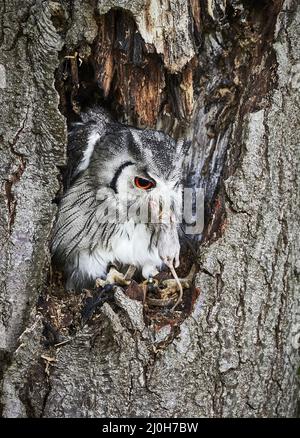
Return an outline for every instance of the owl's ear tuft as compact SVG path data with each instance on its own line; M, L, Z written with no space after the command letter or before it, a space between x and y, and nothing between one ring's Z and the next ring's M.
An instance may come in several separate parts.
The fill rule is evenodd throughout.
M137 145L141 148L143 147L142 141L140 136L137 130L133 129L130 129L130 132L133 138L133 139Z

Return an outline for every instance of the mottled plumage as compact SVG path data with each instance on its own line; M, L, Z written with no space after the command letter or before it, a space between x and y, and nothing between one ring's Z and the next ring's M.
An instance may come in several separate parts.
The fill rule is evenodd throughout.
M82 122L74 124L69 134L68 149L73 162L68 165L66 180L67 189L61 200L52 239L52 252L54 259L59 266L63 266L68 280L66 287L76 289L89 286L98 277L105 277L108 265L112 263L131 264L141 269L145 278L156 273L166 259L178 264L180 247L176 222L181 210L181 198L182 194L181 177L183 156L182 143L176 142L162 132L151 130L140 130L113 122L102 109L90 111L82 115Z

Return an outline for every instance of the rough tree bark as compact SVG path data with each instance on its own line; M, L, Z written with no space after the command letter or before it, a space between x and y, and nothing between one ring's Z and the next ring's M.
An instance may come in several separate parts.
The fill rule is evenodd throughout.
M300 8L297 1L203 0L99 0L81 1L3 0L0 5L0 162L1 170L0 227L0 346L1 412L4 417L184 416L192 417L265 416L295 416L299 391L297 379L300 322L298 241L299 201L299 170ZM55 294L50 286L48 241L56 210L54 199L60 188L60 167L64 165L67 121L74 119L83 106L96 101L109 107L120 120L140 126L153 126L175 135L191 139L191 181L206 188L206 223L199 250L199 271L195 284L200 293L191 312L175 326L168 324L160 327L144 319L142 304L117 291L115 304L105 304L90 325L71 331L73 297ZM64 333L67 343L57 347L45 343L45 321L48 317ZM44 301L51 302L52 312L43 313Z

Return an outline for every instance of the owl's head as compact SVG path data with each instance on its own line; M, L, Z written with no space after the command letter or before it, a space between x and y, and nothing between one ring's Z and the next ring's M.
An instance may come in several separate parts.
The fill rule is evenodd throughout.
M90 165L90 171L98 187L100 195L107 194L112 202L116 201L122 214L126 213L128 219L132 219L136 222L151 223L166 223L179 221L182 199L182 169L184 157L184 149L182 141L177 142L167 135L159 131L149 130L141 130L116 124L112 130L96 143Z

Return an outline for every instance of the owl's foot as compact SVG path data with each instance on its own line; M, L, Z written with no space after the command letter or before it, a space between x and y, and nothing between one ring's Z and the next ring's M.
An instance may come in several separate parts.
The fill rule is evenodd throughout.
M109 284L110 285L128 286L135 271L135 268L131 265L130 265L125 275L117 270L114 266L111 266L105 280L98 278L96 280L96 286L99 287L103 287Z
M126 279L126 273L125 275L118 271L116 268L112 267L111 268L107 276L106 280L108 284L117 284L121 286L127 286L130 284L130 280Z

